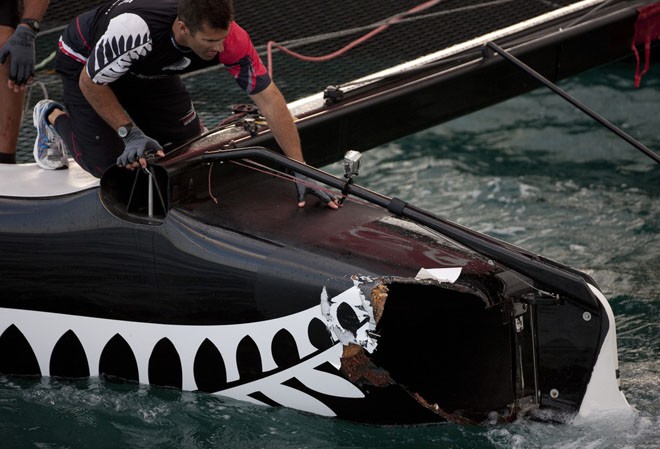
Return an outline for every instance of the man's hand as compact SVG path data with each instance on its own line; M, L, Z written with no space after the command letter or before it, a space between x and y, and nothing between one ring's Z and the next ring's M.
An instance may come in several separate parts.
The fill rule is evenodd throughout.
M11 56L8 87L17 92L24 90L26 85L31 79L35 73L35 44L36 32L29 27L19 25L13 34L4 46L0 50L0 64L4 64L7 58Z
M125 144L125 148L122 154L117 158L117 165L121 167L125 167L131 170L140 166L143 168L147 167L146 157L153 154L160 157L165 156L159 143L155 140L145 135L137 126L133 126L130 130L127 136L123 138Z
M331 196L321 189L319 185L305 176L296 172L293 173L298 199L298 207L305 207L305 197L307 193L313 194L317 197L329 207L333 209L338 209L340 206L337 199Z

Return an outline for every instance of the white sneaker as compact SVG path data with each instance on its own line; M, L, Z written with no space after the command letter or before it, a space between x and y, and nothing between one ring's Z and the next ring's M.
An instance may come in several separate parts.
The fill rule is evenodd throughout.
M45 99L38 102L35 106L33 112L33 123L37 131L37 136L35 141L33 155L38 166L44 169L53 170L68 168L68 155L64 144L62 140L51 125L47 122L47 117L54 108L64 109L61 104L49 99Z

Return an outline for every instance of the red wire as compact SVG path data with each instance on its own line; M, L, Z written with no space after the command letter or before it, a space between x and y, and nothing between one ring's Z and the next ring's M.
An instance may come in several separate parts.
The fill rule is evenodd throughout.
M364 42L388 28L389 26L398 22L406 16L419 12L435 5L443 0L429 0L403 13L398 14L388 19L386 23L378 27L359 38L351 42L344 47L332 53L321 56L306 56L289 49L274 41L267 42L267 50L268 72L271 78L273 77L272 47L274 46L290 56L295 57L304 61L315 62L323 62L338 57L354 47Z

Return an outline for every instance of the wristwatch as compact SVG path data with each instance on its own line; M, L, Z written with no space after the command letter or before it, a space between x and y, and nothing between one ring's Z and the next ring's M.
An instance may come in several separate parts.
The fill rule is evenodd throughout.
M40 22L36 19L28 18L24 18L19 21L19 23L23 24L27 24L36 34L40 31Z
M123 139L124 138L128 135L133 126L134 126L133 123L128 123L123 125L122 125L117 128L117 133L119 137Z

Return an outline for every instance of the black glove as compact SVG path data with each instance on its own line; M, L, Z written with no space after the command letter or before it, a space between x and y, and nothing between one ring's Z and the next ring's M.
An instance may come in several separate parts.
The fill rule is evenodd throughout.
M4 64L7 58L11 54L11 61L9 71L9 79L13 81L18 85L26 84L31 76L35 75L35 44L36 32L28 27L22 26L18 26L10 38L0 51L0 64Z
M161 145L155 140L145 135L137 126L133 126L130 130L127 136L123 138L125 144L125 148L122 154L117 158L117 166L124 166L136 161L141 158L145 158L149 155L161 150Z
M324 191L321 188L318 184L300 173L294 172L293 175L295 179L295 184L298 198L298 202L303 202L307 193L309 193L319 198L324 204L328 204L334 201L334 198Z

